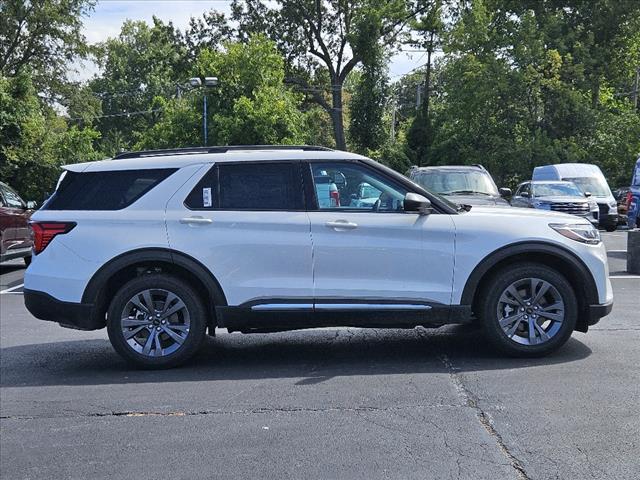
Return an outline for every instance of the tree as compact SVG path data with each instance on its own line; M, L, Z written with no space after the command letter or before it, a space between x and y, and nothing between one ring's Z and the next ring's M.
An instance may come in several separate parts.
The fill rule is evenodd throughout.
M151 108L154 100L158 96L167 98L176 94L178 88L186 82L189 74L189 66L187 48L179 31L170 23L166 24L154 16L152 26L140 21L125 21L118 37L109 39L97 48L98 61L102 69L102 74L90 82L90 88L101 101L102 117L97 124L104 137L119 138L119 144L124 148L129 148L138 140L141 133L152 127L160 117L160 112Z
M192 17L189 22L189 28L184 32L184 37L189 53L189 57L195 60L201 51L205 48L212 50L216 50L220 48L223 42L231 41L235 37L237 33L234 28L230 26L224 13L213 10L204 13L201 18Z
M66 121L55 114L52 108L41 105L30 77L25 73L19 73L15 78L0 77L0 178L9 183L28 199L42 200L47 192L51 193L60 174L59 165L93 160L101 156L94 148L94 144L99 137L99 133L88 127L81 128L76 126L68 128Z
M418 36L408 41L415 46L426 50L427 57L422 95L419 109L411 128L408 139L417 154L418 166L429 160L429 153L433 139L433 129L430 114L430 110L432 91L432 81L431 77L432 67L432 56L439 45L444 28L444 24L442 20L442 0L425 0L425 14L419 16L412 21L412 33Z
M270 9L257 0L242 2L236 0L235 17L241 24L241 31L253 32L262 29L268 35L278 35L279 46L284 52L285 57L298 59L295 66L306 65L298 55L311 56L318 63L305 63L312 70L306 75L300 75L300 68L290 68L298 75L291 75L288 81L296 85L330 114L332 121L335 141L337 149L346 149L343 110L343 87L347 77L363 60L362 46L379 44L382 48L391 48L398 44L410 20L426 8L422 5L400 0L366 0L356 1L334 0L306 0L302 1L280 0L278 8ZM314 65L322 67L326 76L318 73ZM325 97L328 92L330 100ZM357 28L365 26L370 28Z
M208 135L212 144L283 144L304 143L306 138L304 114L300 111L301 96L290 91L284 84L284 62L274 43L259 35L244 42L227 43L223 50L202 50L194 66L193 76L215 76L224 80L214 89L204 92L200 89L187 92L179 99L166 100L161 98L155 99L154 107L162 111L159 121L144 133L135 148L156 148L198 145L202 143L202 95L207 93L210 107L208 117Z
M61 86L65 83L70 64L75 58L86 56L88 50L82 32L82 19L94 8L95 0L2 0L0 4L0 74L9 77L13 77L26 70L32 72L34 84L38 92L45 93L52 97L57 95Z

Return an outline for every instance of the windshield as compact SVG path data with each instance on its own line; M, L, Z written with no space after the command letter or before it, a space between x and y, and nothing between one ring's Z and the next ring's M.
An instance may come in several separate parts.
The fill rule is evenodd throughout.
M569 181L575 183L582 193L590 192L594 196L603 197L610 196L610 191L608 186L604 179L596 177L578 177L574 178L564 178L563 180Z
M444 195L461 194L481 194L485 195L498 196L498 191L490 176L485 172L477 170L463 171L435 171L425 171L419 172L416 176L415 181L427 190Z
M567 182L568 183L536 183L532 184L534 197L559 196L578 196L582 197L583 193L578 188L575 184Z

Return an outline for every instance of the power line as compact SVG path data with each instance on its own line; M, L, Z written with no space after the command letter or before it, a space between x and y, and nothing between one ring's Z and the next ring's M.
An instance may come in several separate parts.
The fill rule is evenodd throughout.
M163 108L157 108L157 109L129 112L123 112L114 114L100 115L94 116L90 118L92 119L111 118L115 117L130 116L146 114L160 112L164 110ZM68 118L67 121L72 121L85 120L85 118L79 117L75 118Z

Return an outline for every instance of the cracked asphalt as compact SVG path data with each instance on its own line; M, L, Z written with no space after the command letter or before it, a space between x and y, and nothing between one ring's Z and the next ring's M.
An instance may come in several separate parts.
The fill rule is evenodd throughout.
M263 335L217 334L190 365L169 371L131 371L110 348L105 331L78 332L34 319L24 308L20 286L23 270L18 261L0 267L0 290L12 290L0 296L0 478L145 479L273 478L278 479L636 479L640 477L640 316L638 310L640 279L619 277L624 271L625 234L621 231L602 235L609 250L616 304L613 313L585 335L576 332L565 347L548 358L524 360L499 357L484 345L476 329L451 326L428 330L332 329Z

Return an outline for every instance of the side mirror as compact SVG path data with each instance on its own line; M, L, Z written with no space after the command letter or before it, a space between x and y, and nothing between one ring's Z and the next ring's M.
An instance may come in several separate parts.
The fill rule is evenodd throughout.
M520 196L524 197L525 198L530 198L530 193L528 192L521 192Z
M432 206L430 200L423 196L416 193L410 192L405 195L404 201L404 211L407 212L419 213L421 215L427 215L433 212Z
M27 209L32 210L36 209L37 207L37 202L33 201L28 201L26 204Z
M592 193L587 191L588 192L584 192L584 196L588 198L592 196Z
M509 188L499 188L499 192L501 197L507 198L511 198L512 196L512 190Z

